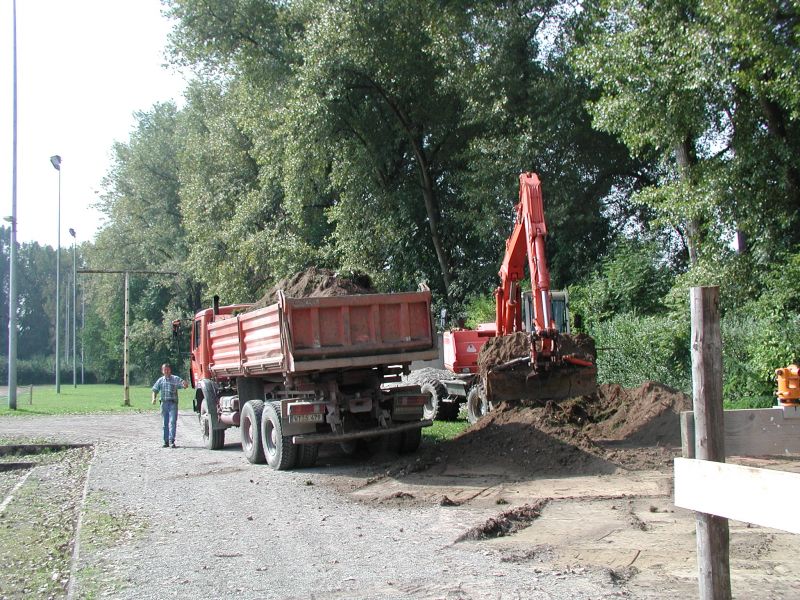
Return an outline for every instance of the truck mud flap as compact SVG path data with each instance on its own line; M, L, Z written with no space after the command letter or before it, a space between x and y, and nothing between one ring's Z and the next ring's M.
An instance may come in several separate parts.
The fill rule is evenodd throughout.
M296 435L292 437L292 442L297 445L308 444L333 443L337 443L360 439L378 437L420 428L428 427L433 425L433 420L422 420L400 425L396 425L390 428L376 428L358 431L344 434L322 433Z
M204 379L199 382L199 386L202 391L203 395L208 411L209 419L211 423L212 429L226 429L226 426L219 421L218 410L218 400L216 391L216 387L212 381L208 379Z

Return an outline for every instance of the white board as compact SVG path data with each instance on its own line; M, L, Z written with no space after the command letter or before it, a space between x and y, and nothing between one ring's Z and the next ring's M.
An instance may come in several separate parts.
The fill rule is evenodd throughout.
M730 464L682 458L676 458L674 464L675 505L686 509L795 533L800 533L800 513L796 501L800 496L800 474L769 469L762 469Z

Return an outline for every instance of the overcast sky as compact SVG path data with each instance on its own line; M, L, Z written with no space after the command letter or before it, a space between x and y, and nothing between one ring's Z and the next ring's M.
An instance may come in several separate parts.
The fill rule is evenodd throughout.
M73 243L67 229L76 229L78 243L93 240L102 217L92 208L109 165L113 141L126 141L134 124L133 112L148 109L156 102L180 98L186 82L179 74L164 68L164 49L170 24L161 14L160 0L17 0L17 69L18 95L17 240L57 245L58 172L50 165L49 157L58 153L62 158L61 183L61 243L63 248ZM12 0L1 0L0 5L0 219L12 215L12 50Z

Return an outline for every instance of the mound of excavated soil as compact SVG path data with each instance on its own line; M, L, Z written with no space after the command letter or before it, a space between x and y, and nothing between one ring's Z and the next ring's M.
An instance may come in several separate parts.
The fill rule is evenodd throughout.
M623 440L634 444L647 445L669 445L676 446L681 444L679 414L683 411L692 410L692 401L687 395L654 382L646 382L637 388L627 389L615 384L599 386L597 398L582 398L573 400L582 401L582 406L588 412L590 424L586 428L587 434L596 440Z
M330 269L311 267L303 271L279 281L255 304L256 309L277 302L278 292L282 290L287 297L297 298L310 297L329 297L375 293L368 275L361 275L349 278L340 276Z
M647 382L637 388L625 389L618 385L601 385L596 394L573 398L558 403L550 402L543 406L526 406L521 403L503 403L453 440L443 446L444 458L448 465L468 470L503 469L538 475L591 474L610 473L620 467L635 469L663 468L673 456L673 448L680 445L679 412L691 409L691 402L685 394L653 382ZM626 444L610 444L609 440Z

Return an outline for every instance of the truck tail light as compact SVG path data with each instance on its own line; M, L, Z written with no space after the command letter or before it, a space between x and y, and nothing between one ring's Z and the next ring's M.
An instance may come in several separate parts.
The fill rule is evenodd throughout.
M288 404L287 411L288 415L291 416L315 414L320 414L324 412L325 404L321 403L298 402Z

